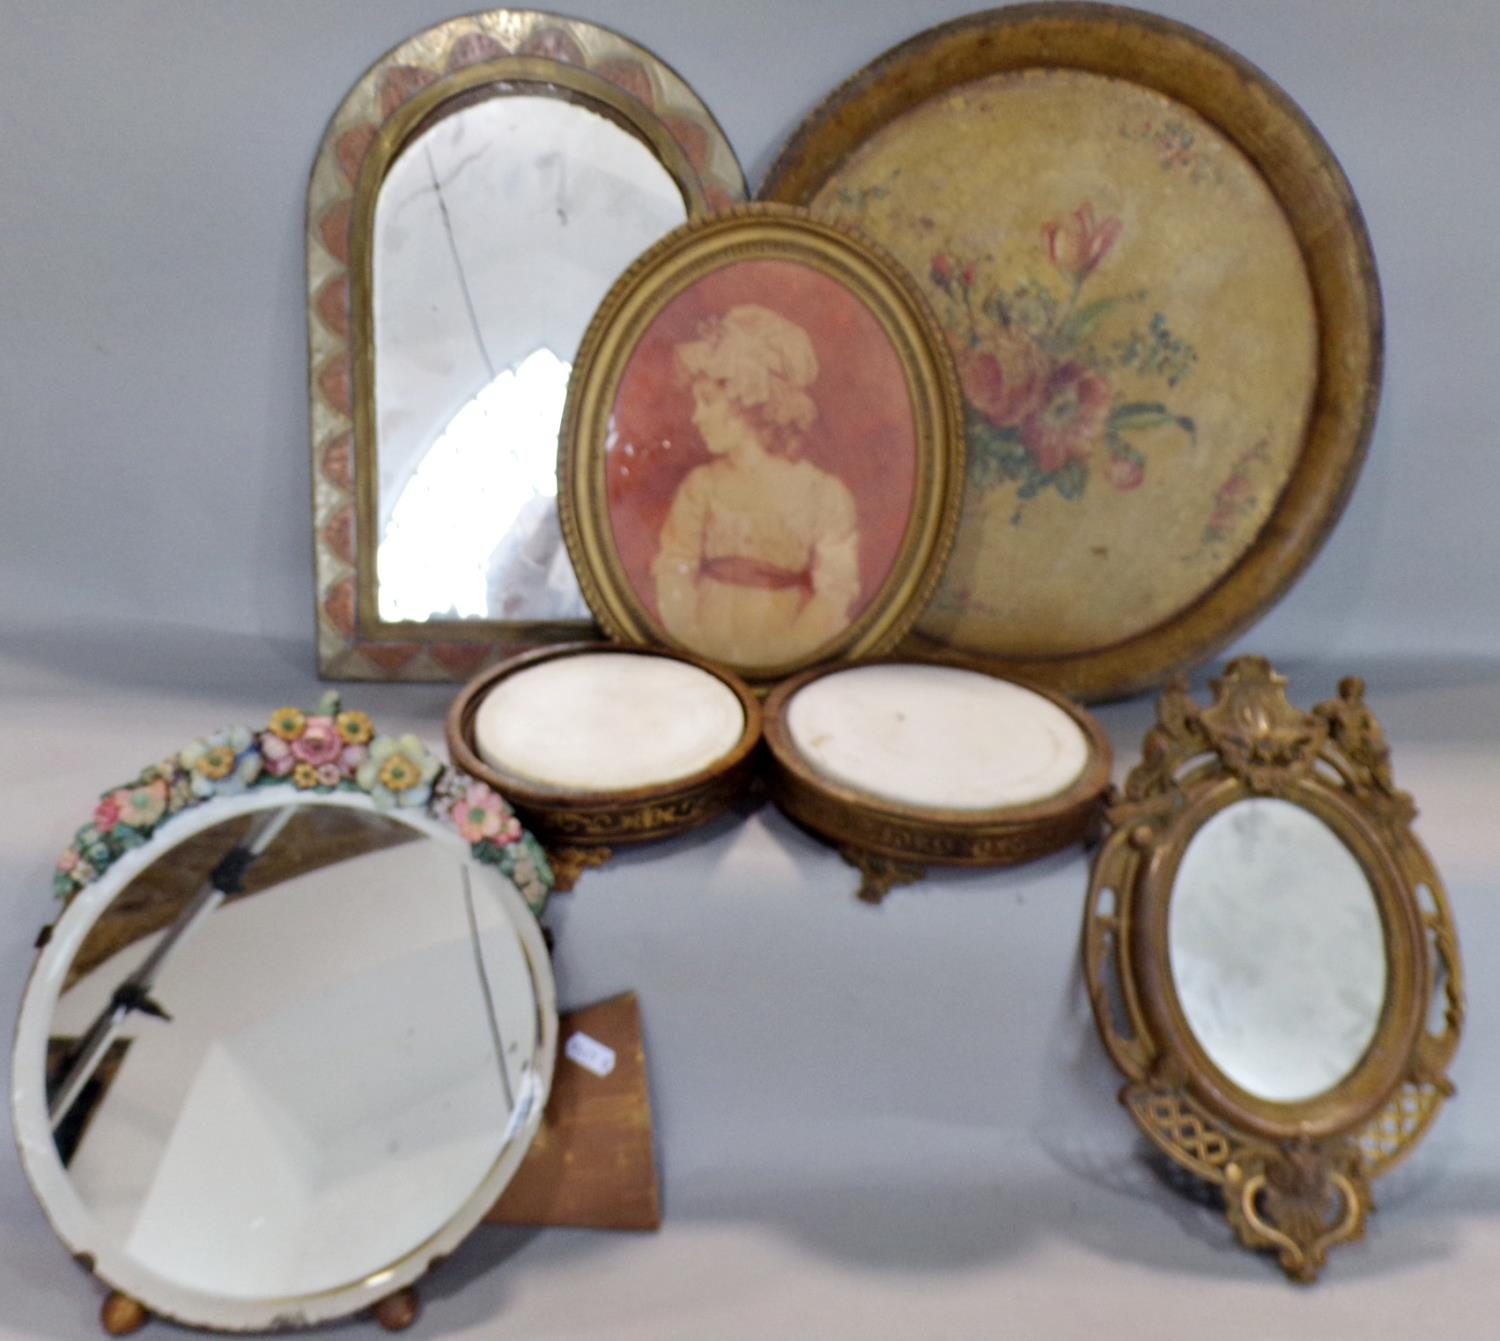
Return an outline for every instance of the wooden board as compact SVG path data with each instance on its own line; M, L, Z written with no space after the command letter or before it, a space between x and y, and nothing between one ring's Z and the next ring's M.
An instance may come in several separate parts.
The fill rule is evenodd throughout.
M526 1158L486 1221L495 1224L654 1231L661 1223L660 1189L654 1153L653 1129L638 999L633 992L561 1016L557 1069L543 1123ZM566 1056L567 1041L579 1031L614 1050L617 1062L608 1076L597 1076Z

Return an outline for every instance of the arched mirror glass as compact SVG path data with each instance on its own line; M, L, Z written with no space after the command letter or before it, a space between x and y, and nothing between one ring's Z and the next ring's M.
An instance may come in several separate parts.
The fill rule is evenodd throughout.
M1305 1101L1332 1088L1355 1068L1374 1038L1383 1006L1387 976L1384 934L1373 889L1353 853L1316 815L1277 797L1254 797L1237 801L1208 820L1187 844L1171 894L1168 943L1173 984L1189 1026L1211 1061L1236 1085L1263 1099L1279 1102Z
M367 797L324 795L311 802L286 787L206 804L124 858L71 904L41 957L23 1006L15 1073L17 1127L28 1172L59 1234L111 1284L154 1311L189 1323L229 1329L314 1321L373 1304L422 1274L488 1211L532 1138L550 1080L555 1013L550 973L533 914L499 869L474 860L464 840L425 816L380 812Z
M597 25L526 10L496 10L446 22L410 38L371 67L335 112L313 167L308 200L309 335L320 668L333 679L465 679L487 660L530 646L590 637L593 627L561 539L556 506L557 435L572 363L590 317L617 277L644 249L685 221L744 198L744 179L721 129L684 81L649 52Z
M392 162L376 198L373 243L375 443L379 475L379 530L376 575L381 620L475 619L537 621L590 618L562 541L556 506L557 438L572 360L593 311L618 274L646 247L689 217L682 190L647 144L596 108L555 97L513 93L462 106L423 129Z

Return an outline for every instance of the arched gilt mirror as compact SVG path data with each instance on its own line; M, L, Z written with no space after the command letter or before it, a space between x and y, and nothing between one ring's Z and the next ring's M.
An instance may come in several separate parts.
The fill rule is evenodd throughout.
M111 1288L102 1317L107 1331L123 1335L154 1313L189 1325L237 1332L309 1325L368 1309L393 1330L416 1318L415 1282L452 1251L497 1201L537 1133L551 1082L558 1027L551 967L533 906L546 895L546 859L497 794L453 774L413 738L379 736L361 713L280 711L263 730L234 729L195 743L104 796L59 863L56 884L67 905L46 933L23 1000L14 1053L13 1118L24 1169L51 1223L72 1254Z
M1342 681L1337 698L1303 714L1287 700L1284 679L1259 657L1232 661L1203 708L1177 683L1165 692L1140 762L1108 814L1110 831L1094 866L1085 927L1085 969L1095 1017L1110 1057L1128 1079L1120 1098L1144 1133L1181 1167L1222 1188L1228 1220L1245 1246L1274 1251L1289 1277L1311 1282L1332 1246L1360 1236L1371 1204L1370 1181L1408 1154L1453 1089L1446 1074L1459 1040L1464 1006L1457 936L1437 872L1411 830L1416 808L1393 783L1387 743L1357 677Z
M561 539L555 498L557 433L576 348L601 298L633 258L672 228L745 196L743 177L721 129L683 80L648 52L605 28L532 11L499 10L445 22L406 41L367 71L335 112L313 167L308 200L309 347L320 669L333 678L463 679L489 659L523 647L589 637L594 628Z

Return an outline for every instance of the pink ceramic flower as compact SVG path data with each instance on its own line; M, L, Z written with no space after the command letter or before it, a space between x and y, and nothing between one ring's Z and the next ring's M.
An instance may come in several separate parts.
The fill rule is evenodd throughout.
M260 748L266 773L273 777L282 778L291 774L298 761L293 755L291 744L281 737L267 732L260 737Z
M81 859L76 849L70 847L63 852L56 863L56 870L60 873L67 874L71 873L79 866Z
M343 777L353 779L360 766L368 757L368 748L362 744L346 745L341 752L338 763L338 767Z
M166 811L169 793L168 783L164 780L157 778L141 786L120 789L112 793L111 799L118 805L118 821L134 828L148 828L156 823Z
M101 799L93 813L93 823L101 833L109 833L120 820L120 808L115 794L110 794Z
M317 766L316 774L319 785L326 787L333 787L337 785L343 776L339 763L330 763Z
M507 820L515 822L502 798L484 783L473 782L452 805L451 816L460 835L471 845L486 839L498 842L514 840L502 840L501 836L507 827Z
M1102 262L1123 230L1123 223L1116 217L1111 216L1096 224L1091 203L1086 202L1064 220L1054 220L1043 224L1042 229L1052 263L1060 272L1077 283L1081 283Z
M1051 474L1075 459L1086 463L1101 438L1110 412L1112 393L1109 384L1098 374L1078 363L1068 362L1059 366L1047 381L1045 399L1041 407L1029 415L1021 427L1022 440L1033 456L1041 473Z
M328 716L313 716L307 718L303 733L290 746L292 754L298 762L307 763L315 768L330 764L336 765L346 745L336 729L333 718Z

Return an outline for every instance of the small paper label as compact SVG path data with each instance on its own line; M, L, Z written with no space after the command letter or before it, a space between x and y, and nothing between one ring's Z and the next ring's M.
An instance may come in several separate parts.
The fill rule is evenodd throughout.
M576 1032L568 1038L565 1047L565 1056L600 1078L609 1075L616 1065L616 1054L613 1049L582 1032Z

